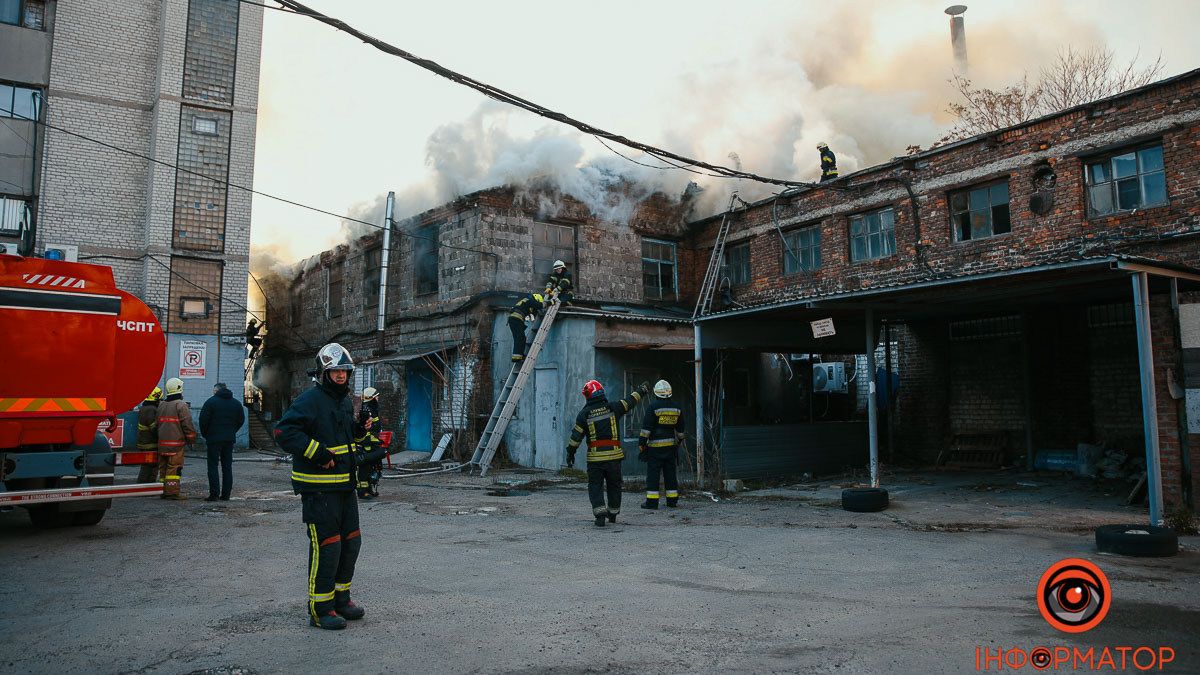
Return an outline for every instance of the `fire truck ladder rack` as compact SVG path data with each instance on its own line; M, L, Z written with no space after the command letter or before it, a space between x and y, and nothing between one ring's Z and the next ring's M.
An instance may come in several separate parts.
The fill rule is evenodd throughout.
M479 467L481 476L486 475L508 425L514 415L523 390L535 368L538 357L562 304L556 301L552 303L542 319L526 357L522 360L514 363L474 452L470 464Z
M735 203L740 200L736 192L731 196L729 207L723 215L714 244L705 276L693 315L693 321L710 311L713 299L721 278L721 271L726 239L731 227L731 214Z

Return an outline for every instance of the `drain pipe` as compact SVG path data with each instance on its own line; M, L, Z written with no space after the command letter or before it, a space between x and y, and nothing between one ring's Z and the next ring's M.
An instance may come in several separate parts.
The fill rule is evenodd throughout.
M694 375L695 397L695 445L696 459L695 474L696 485L699 489L704 487L704 421L701 330L699 322L694 322Z
M381 255L380 282L378 304L378 317L377 326L378 338L377 353L383 353L385 346L386 303L391 234L393 226L394 204L395 196L393 191L389 191L387 197L384 224L384 231Z

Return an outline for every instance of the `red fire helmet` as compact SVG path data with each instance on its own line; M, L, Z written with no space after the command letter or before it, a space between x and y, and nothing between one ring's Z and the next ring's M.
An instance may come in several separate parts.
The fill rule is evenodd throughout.
M597 393L603 392L603 385L596 380L590 380L583 385L582 394L585 398L590 398Z

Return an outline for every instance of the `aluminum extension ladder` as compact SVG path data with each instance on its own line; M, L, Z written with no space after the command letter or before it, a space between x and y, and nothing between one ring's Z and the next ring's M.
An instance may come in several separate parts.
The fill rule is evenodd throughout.
M512 367L474 452L470 464L480 467L480 476L486 475L508 425L514 415L523 390L535 368L538 357L561 306L561 302L555 301L550 305L541 321L527 355L523 360L513 363Z
M736 202L739 198L736 192L731 196L729 206L723 215L719 229L715 239L713 249L693 315L693 321L706 314L710 310L713 298L721 277L721 272L724 262L724 255L725 241L731 227L731 220L730 215Z

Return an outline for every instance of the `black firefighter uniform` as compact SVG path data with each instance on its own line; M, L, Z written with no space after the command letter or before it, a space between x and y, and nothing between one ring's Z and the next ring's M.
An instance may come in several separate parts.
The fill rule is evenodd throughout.
M619 420L640 402L645 389L645 384L641 390L636 390L627 398L610 404L602 390L591 397L577 416L568 445L568 453L572 457L586 434L588 443L587 458L589 485L589 496L594 516L598 519L608 516L614 516L620 512L623 479L621 469L621 461L625 457L620 438ZM604 501L607 493L607 507Z
M293 456L291 479L294 492L301 496L303 517L309 540L308 608L311 619L315 622L338 606L346 606L361 542L356 487L356 463L353 448L355 424L352 405L348 396L325 383L320 383L302 393L280 419L275 432L279 446ZM333 467L324 468L332 459Z
M660 475L663 480L668 506L675 506L679 498L677 473L678 447L684 436L684 421L681 408L671 399L654 398L646 410L639 436L639 458L647 463L646 494L648 508L656 508L660 498L659 485Z
M526 318L536 321L538 315L544 307L543 303L535 295L527 294L513 306L509 315L508 323L513 339L512 361L517 362L525 359L526 343L526 328L525 324Z
M360 449L357 459L358 468L357 481L357 490L360 498L369 498L378 495L378 485L382 472L382 461L387 452L377 434L381 424L378 401L365 401L361 406L358 416L355 441Z

